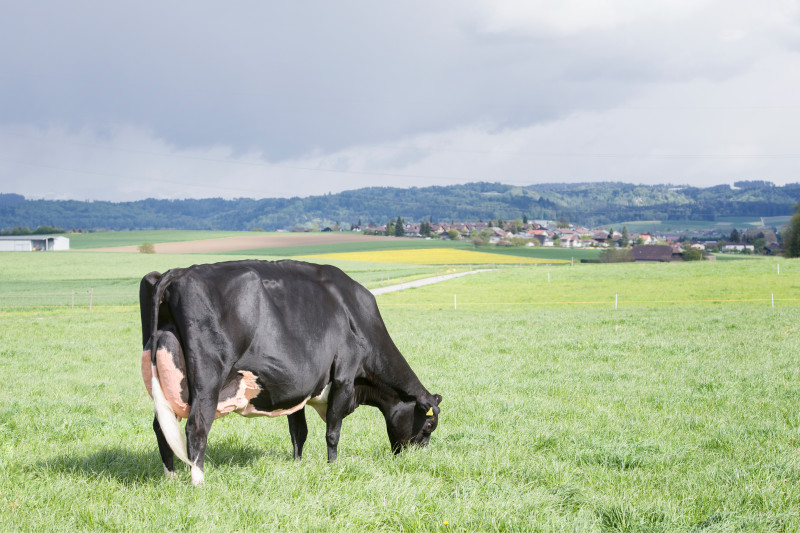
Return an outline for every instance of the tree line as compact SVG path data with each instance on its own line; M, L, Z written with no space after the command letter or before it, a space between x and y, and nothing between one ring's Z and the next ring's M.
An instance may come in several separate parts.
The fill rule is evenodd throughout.
M742 187L719 186L704 188L668 185L638 185L614 182L566 184L540 184L522 187L498 183L478 182L459 185L403 188L373 187L309 197L252 199L248 198L228 199L216 198L173 200L150 199L128 202L57 200L31 200L15 194L0 194L0 229L50 227L88 231L99 230L184 229L207 230L250 230L256 228L271 230L335 226L347 229L357 220L382 225L388 219L398 217L410 222L476 221L529 219L568 220L576 224L597 227L623 220L714 220L722 216L789 216L800 195L800 183L777 186L765 181L738 182Z

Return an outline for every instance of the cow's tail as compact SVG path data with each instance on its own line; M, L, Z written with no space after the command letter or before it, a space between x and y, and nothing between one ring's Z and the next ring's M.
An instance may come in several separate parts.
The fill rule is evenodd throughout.
M183 273L183 269L174 269L165 273L156 284L152 302L153 306L151 318L150 342L151 350L151 366L152 370L151 385L155 414L164 437L171 450L182 461L190 466L195 466L189 459L185 434L182 430L177 417L166 397L161 386L156 365L156 356L159 338L158 323L159 308L165 291L170 282Z

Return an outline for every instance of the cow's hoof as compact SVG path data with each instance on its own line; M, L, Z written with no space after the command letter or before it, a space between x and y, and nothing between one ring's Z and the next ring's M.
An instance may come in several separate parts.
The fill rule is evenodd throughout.
M201 486L204 482L204 472L199 468L195 466L191 466L191 479L192 485L196 487Z
M168 470L165 466L164 469L165 477L169 480L177 479L177 475L176 472Z

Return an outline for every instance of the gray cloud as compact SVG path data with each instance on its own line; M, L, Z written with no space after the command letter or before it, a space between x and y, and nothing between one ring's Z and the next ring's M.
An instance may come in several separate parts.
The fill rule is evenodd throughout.
M710 149L673 140L702 116L679 122L665 113L639 131L614 129L635 106L684 110L706 108L733 94L740 99L731 106L787 105L741 81L759 67L773 75L780 70L763 66L778 57L789 69L796 60L797 5L769 1L752 9L749 2L689 2L643 8L640 3L619 1L600 11L595 3L570 0L560 7L548 2L305 2L170 3L130 2L19 3L6 7L0 26L0 72L1 124L5 148L0 147L0 173L19 186L37 179L54 181L59 170L87 184L93 174L111 176L131 189L127 176L157 176L169 169L179 195L181 184L206 187L186 195L209 195L236 176L244 194L308 194L360 185L383 174L470 179L565 179L567 171L579 179L597 179L596 161L573 159L565 165L532 162L530 156L506 157L502 165L485 157L498 139L525 148L547 128L564 140L557 153L581 152L618 135L618 145L602 148L623 155L635 144L637 154L665 149L686 154ZM622 172L615 163L607 168L633 177L640 167L642 182L655 179L654 169L631 164ZM604 131L568 130L591 123L585 114L605 114ZM771 151L769 138L752 147L752 135L743 133L739 144L762 153ZM443 149L468 154L473 163L463 170ZM707 138L726 137L729 148L736 140L708 125ZM764 84L798 84L796 76L764 80ZM126 195L94 186L85 194ZM277 183L288 176L306 187ZM459 145L468 138L484 143L477 147ZM315 169L352 172L320 175ZM662 144L639 145L648 136ZM709 180L728 177L720 171ZM773 134L796 136L789 130Z

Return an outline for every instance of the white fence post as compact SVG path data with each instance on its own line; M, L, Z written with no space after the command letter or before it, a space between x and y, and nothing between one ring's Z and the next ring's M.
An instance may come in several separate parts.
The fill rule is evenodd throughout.
M457 310L457 296L458 295L454 294L454 310Z
M92 310L93 300L93 288L90 288L89 294L90 294L89 308L90 312Z

